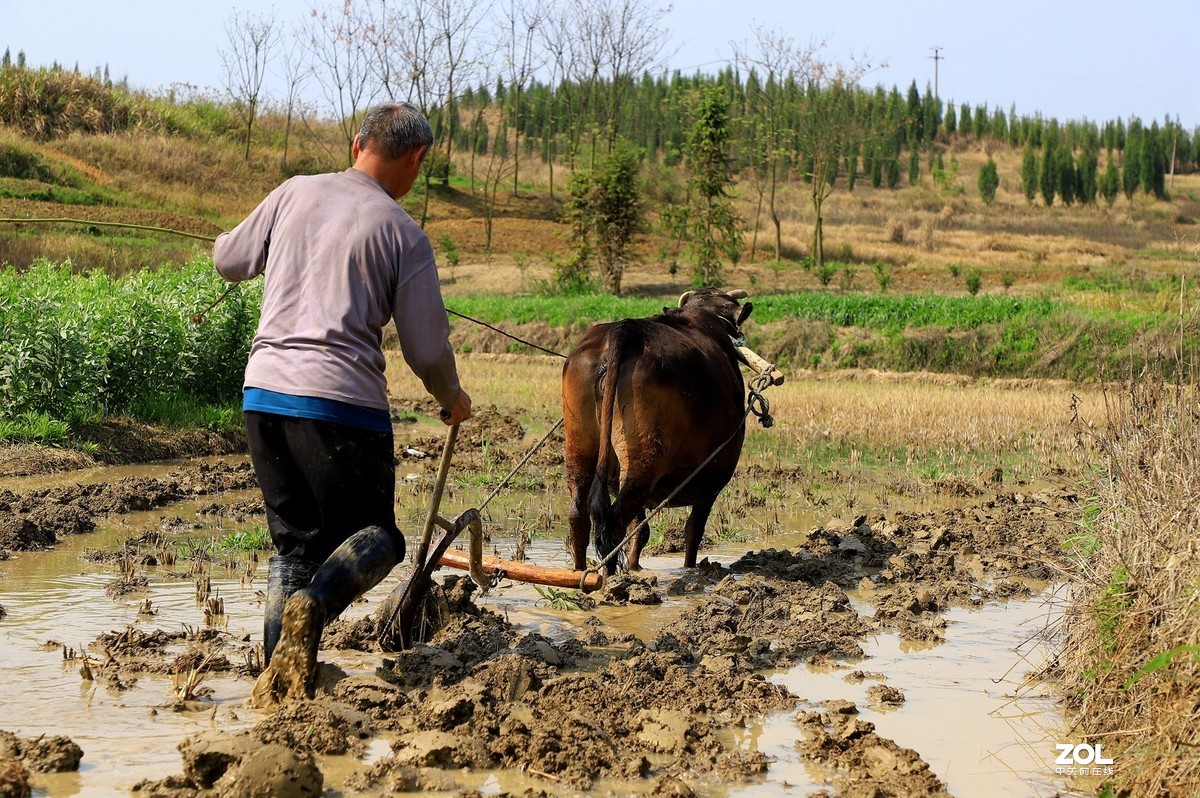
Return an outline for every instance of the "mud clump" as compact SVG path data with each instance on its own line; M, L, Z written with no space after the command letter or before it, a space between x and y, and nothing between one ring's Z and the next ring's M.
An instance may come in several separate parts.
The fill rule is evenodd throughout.
M253 732L264 744L279 744L293 750L310 752L316 754L361 754L365 747L365 741L373 735L374 727L367 716L347 706L324 700L289 703L254 728Z
M903 691L887 685L877 684L867 689L867 699L870 705L881 708L890 709L899 708L906 700Z
M621 572L606 579L601 594L601 600L616 604L658 605L662 603L662 598L657 589L657 577L651 573L640 572L636 573Z
M83 752L81 748L67 737L42 735L34 738L20 738L12 733L0 730L0 795L28 795L27 772L43 773L70 772L78 771ZM25 792L21 792L23 783Z
M801 754L827 767L830 771L831 783L839 795L853 797L886 795L901 798L948 798L949 792L918 754L876 734L872 723L857 719L854 713L828 712L808 712L796 719L806 737L796 743L796 748Z
M715 731L774 709L785 708L794 700L784 688L769 683L745 665L729 659L708 658L693 664L674 653L645 651L625 659L610 662L594 675L564 675L504 709L496 734L492 735L488 747L501 765L544 772L573 787L586 790L600 776L631 778L713 771L727 754Z
M385 795L401 792L418 792L422 793L445 792L458 789L459 785L451 775L437 768L423 768L404 765L393 759L389 758L376 763L366 770L352 775L345 784L350 789L364 791L382 789Z
M320 796L323 786L323 775L308 751L297 751L283 745L265 742L252 732L233 735L216 731L207 731L186 740L178 746L183 758L183 774L158 781L141 781L132 788L134 794L159 798L180 798L197 794L215 796L219 798L246 796L281 798L285 796Z
M28 782L29 774L19 761L0 759L0 798L28 798L32 793Z
M375 676L352 676L337 682L332 692L333 699L355 710L371 720L379 728L395 730L402 712L411 701L406 691Z
M650 651L638 643L620 659L608 661L595 673L563 672L588 654L577 639L557 642L533 632L516 637L504 621L490 612L476 610L474 615L457 616L426 645L402 652L377 672L385 684L371 679L336 688L337 694L371 716L386 714L388 727L399 732L390 758L360 772L350 783L360 787L385 785L390 789L430 789L429 768L524 769L574 789L588 789L598 778L653 779L712 772L745 779L765 768L765 759L728 750L717 731L772 710L790 707L796 699L783 688L765 681L747 656L694 655L689 651Z
M784 582L747 575L739 580L728 578L719 584L705 600L662 629L654 642L657 648L684 651L693 659L710 654L741 654L753 657L758 667L782 667L794 664L816 654L854 659L864 655L858 639L874 631L874 627L853 610L845 593L830 581L816 588L804 582Z
M50 504L30 506L24 509L29 504L5 490L0 498L0 547L19 551L49 549L57 543L59 535L81 534L93 531L96 526L92 516L83 508L70 504Z
M494 404L475 408L472 418L462 424L456 440L455 464L468 468L478 468L483 465L484 453L492 463L513 464L525 453L520 446L526 431L516 417L503 413ZM430 470L435 469L446 438L439 436L412 437L403 441L398 433L396 440L395 457L397 463L404 461L408 466L424 461ZM440 409L432 399L408 402L401 409L437 417Z

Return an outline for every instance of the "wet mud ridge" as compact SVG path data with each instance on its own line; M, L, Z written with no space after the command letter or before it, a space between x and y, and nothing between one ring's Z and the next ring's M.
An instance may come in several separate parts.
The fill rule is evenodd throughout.
M796 748L836 795L942 796L950 793L918 753L880 735L851 702L796 695L764 676L764 671L802 665L846 670L847 678L878 678L861 670L863 638L887 629L913 640L941 640L947 633L944 610L1028 593L1027 580L1045 579L1057 568L1058 547L1075 515L1076 497L1065 491L985 496L968 507L834 522L810 532L806 543L790 550L753 551L727 566L705 560L696 570L660 585L649 572L614 578L601 601L652 605L665 597L688 596L687 608L648 639L616 631L591 615L556 639L521 630L472 600L473 584L454 575L444 580L452 619L427 644L385 659L373 675L324 674L316 701L289 704L251 730L234 734L210 731L182 742L183 773L137 785L134 794L160 796L257 794L317 795L323 787L319 756L360 753L373 736L390 741L390 754L358 770L345 784L346 793L468 791L463 772L521 771L531 784L523 795L624 794L689 795L762 779L771 763L765 755L736 744L728 733L773 712L794 712ZM99 639L91 646L108 656L95 678L114 670L117 681L162 668L178 673L187 663L164 660L180 641L133 640ZM209 630L210 637L186 640L192 667L256 671L250 645ZM330 625L322 648L370 649L373 625L352 617ZM868 701L894 707L904 703L903 689L881 683L869 690Z
M20 494L0 488L0 551L35 551L53 547L60 537L94 531L98 517L152 509L179 502L232 491L255 488L257 483L250 465L217 463L181 469L161 478L145 477L128 477L112 482L72 485L35 490Z

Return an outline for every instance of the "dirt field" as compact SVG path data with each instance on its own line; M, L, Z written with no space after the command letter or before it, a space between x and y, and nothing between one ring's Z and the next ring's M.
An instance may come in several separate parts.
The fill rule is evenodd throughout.
M1066 448L1067 433L1035 432L1044 468L978 470L976 461L930 479L898 467L842 463L820 475L793 449L766 445L761 435L802 438L806 403L820 400L822 385L791 384L775 398L783 429L755 432L737 477L715 511L699 569L679 568L680 514L657 526L647 571L610 579L604 591L577 604L548 606L554 596L511 584L480 598L467 578L451 574L444 585L453 618L427 645L394 656L375 653L371 615L382 594L374 593L326 630L321 660L328 662L318 698L266 715L241 707L259 667L261 559L198 544L263 522L251 470L241 458L11 479L0 493L0 569L8 586L0 634L23 678L40 684L32 693L7 687L2 702L13 707L0 750L0 794L20 795L22 782L56 796L84 787L155 796L398 793L554 795L594 794L715 795L787 794L793 767L822 795L1054 794L1053 746L1042 739L1013 784L978 780L991 765L945 762L942 752L899 743L879 729L906 715L932 740L945 719L923 690L945 674L912 675L883 657L880 642L895 641L898 661L944 649L952 682L969 677L952 663L983 662L980 647L955 648L958 630L980 628L983 637L1014 634L988 607L1015 614L1054 584L1061 543L1081 513L1079 502L1050 450ZM484 407L463 430L444 507L470 507L544 430L554 386L542 386L498 409ZM561 440L550 439L510 495L487 513L492 550L553 565L565 563ZM418 530L442 434L411 402L396 433L402 527ZM1015 428L1044 424L1030 397L1066 402L1065 386L1010 388L956 385L969 415L984 417L1005 406ZM84 739L108 721L115 738L157 728L158 764L135 785L87 754L110 743ZM980 665L970 678L1013 677L1017 693L1035 689L1037 662L1012 650L1029 629L999 645L1008 665ZM864 401L919 404L911 378L841 386L851 406ZM73 782L42 771L81 767L76 756L45 765L37 752L54 735L80 738L82 769ZM40 614L32 608L75 578L95 594L75 612ZM64 699L59 685L81 682L80 698ZM956 421L959 433L981 443L987 435ZM880 445L898 433L880 418ZM852 421L828 418L830 436ZM52 635L36 652L26 637ZM988 723L988 709L962 727Z

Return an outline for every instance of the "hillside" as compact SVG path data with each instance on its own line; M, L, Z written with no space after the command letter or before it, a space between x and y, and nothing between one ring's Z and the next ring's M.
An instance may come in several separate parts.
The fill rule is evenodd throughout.
M955 189L941 188L926 174L913 186L874 190L860 181L852 192L840 185L825 205L827 256L839 264L826 290L879 290L880 269L886 270L888 291L965 292L961 277L971 267L981 271L984 292L1020 292L1061 286L1066 278L1084 278L1101 286L1143 287L1180 274L1195 260L1200 209L1200 175L1176 175L1169 202L1138 194L1108 207L1045 207L1027 204L1019 189L1020 152L1011 150L994 151L1001 182L994 205L985 207L973 185L986 157L983 144L957 141L949 146L961 166ZM72 218L154 225L211 236L234 225L282 178L275 150L260 147L247 163L233 141L206 141L139 131L91 135L77 133L41 144L10 130L0 130L0 217ZM549 273L551 259L568 254L568 228L556 220L563 190L550 197L544 179L545 168L537 164L517 195L501 188L490 254L486 249L480 182L472 192L468 179L455 179L450 186L432 186L426 229L436 246L450 238L460 254L458 267L443 266L448 291L520 292ZM125 271L188 257L197 246L185 239L66 225L51 227L4 225L0 232L0 261L23 267L36 258L71 259L79 267ZM729 274L730 281L769 291L822 288L819 276L801 268L813 222L803 183L784 185L780 197L785 262L769 261L767 219L761 215L755 238L756 198L752 182L745 177L736 184L737 206L747 224L746 245L757 244ZM655 196L663 187L650 182L649 220L625 283L634 294L687 288L687 274L670 275L664 263L667 238L656 228ZM421 188L405 203L417 213ZM464 163L455 172L469 174Z
M758 291L810 290L966 293L966 275L977 269L982 293L1090 289L1131 289L1139 306L1196 262L1200 213L1200 176L1194 172L1198 137L1173 128L1170 175L1163 150L1168 131L1133 120L1098 124L1022 118L978 108L970 115L917 96L912 86L906 106L898 91L859 94L866 118L846 121L856 130L824 206L827 269L821 274L806 268L814 217L802 162L784 159L775 204L780 220L782 259L774 260L768 185L744 153L754 145L758 118L752 85L723 75L714 84L731 96L730 153L735 208L743 221L743 253L738 265L727 264L727 281ZM277 183L291 174L346 168L345 138L337 125L306 119L292 124L275 112L260 116L247 151L234 107L203 98L141 95L66 71L7 67L0 78L0 217L74 218L153 225L210 236L235 224ZM405 201L441 252L448 293L526 293L570 253L568 227L559 221L572 167L601 156L604 144L574 132L557 133L538 122L561 101L548 86L534 86L525 112L508 98L466 91L453 134L444 140L454 157L448 185L421 186ZM641 142L645 225L623 286L629 293L671 293L691 283L686 263L669 268L675 248L660 226L662 208L685 197L687 168L679 156L694 95L707 78L645 82L628 101L625 136ZM0 261L21 267L40 257L119 273L189 258L199 245L186 239L99 227L4 225L0 225ZM1022 152L1048 153L1103 168L1108 158L1140 168L1141 187L1106 200L1046 206L1041 192L1028 202L1022 191ZM990 155L1000 176L995 202L986 206L976 186L979 174ZM656 119L634 109L649 99L664 109ZM590 126L585 109L572 131Z

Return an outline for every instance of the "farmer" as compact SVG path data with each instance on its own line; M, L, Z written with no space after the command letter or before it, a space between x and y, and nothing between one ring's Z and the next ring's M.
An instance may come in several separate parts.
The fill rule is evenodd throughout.
M395 522L393 441L381 344L382 328L394 319L404 360L442 408L442 421L449 426L471 417L471 399L460 386L432 248L426 235L396 201L411 190L434 138L428 121L413 105L388 103L369 110L352 145L353 167L344 172L291 178L274 190L241 224L215 241L214 262L220 275L237 282L265 273L261 317L245 371L243 407L252 462L263 494L271 536L278 553L269 562L264 631L266 669L254 690L260 704L313 690L317 650L323 625L384 578L405 555L404 539Z

